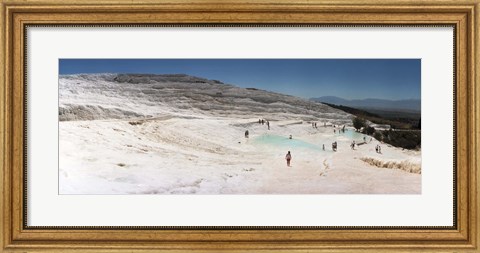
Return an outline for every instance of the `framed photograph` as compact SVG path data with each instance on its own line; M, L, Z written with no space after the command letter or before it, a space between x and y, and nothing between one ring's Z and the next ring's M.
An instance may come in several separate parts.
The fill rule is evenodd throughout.
M479 252L478 213L478 88L478 29L479 1L424 1L421 5L395 1L281 1L268 3L261 1L235 1L224 3L209 1L140 1L135 3L119 0L98 3L90 0L65 2L51 0L41 1L2 1L1 104L1 210L2 252L73 251L99 252L183 251L388 252L408 251Z

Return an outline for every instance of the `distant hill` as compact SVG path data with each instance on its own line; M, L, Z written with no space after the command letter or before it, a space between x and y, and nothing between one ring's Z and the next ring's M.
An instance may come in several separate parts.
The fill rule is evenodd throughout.
M349 100L333 96L323 96L316 98L312 98L309 100L320 102L337 105L341 105L355 108L379 110L392 111L417 112L421 112L421 101L418 99L392 100L367 98L369 99L361 99Z
M352 114L356 116L370 121L376 124L383 125L389 125L395 129L420 129L420 115L418 112L416 116L410 114L412 113L394 112L387 113L384 111L377 111L377 113L356 108L349 107L341 105L336 105L323 102L322 103L329 106L343 111Z

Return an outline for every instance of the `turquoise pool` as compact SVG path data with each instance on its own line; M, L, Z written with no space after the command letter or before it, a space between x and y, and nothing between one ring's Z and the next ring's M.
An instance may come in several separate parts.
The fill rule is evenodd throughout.
M297 148L301 148L321 151L322 147L321 143L317 145L312 143L297 139L289 139L288 136L283 136L267 134L264 134L253 139L253 143L263 145L269 145L279 147L289 148L293 149ZM337 139L339 137L343 137L349 140L354 140L358 143L363 142L363 137L367 137L367 142L371 137L355 131L353 130L348 130L343 133L337 134L332 138L330 137L324 140L326 150L331 150L331 142L342 139L343 138Z
M368 136L351 129L349 129L344 132L346 133L337 134L340 136L344 136L351 140L357 140L355 141L363 140L364 135L369 141L370 136Z
M293 148L302 148L316 150L322 150L322 147L317 145L300 140L294 139L289 139L289 138L285 136L271 135L265 134L267 135L262 135L254 139L254 143L261 144L271 145L275 146Z

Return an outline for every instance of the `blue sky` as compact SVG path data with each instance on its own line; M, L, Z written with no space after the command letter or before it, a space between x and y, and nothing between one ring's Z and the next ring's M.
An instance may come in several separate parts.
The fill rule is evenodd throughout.
M421 99L421 59L416 59L59 59L59 74L95 73L138 73L161 74L186 74L210 79L214 79L241 87L252 87L307 98L325 96L336 96L347 99L379 98L384 99Z

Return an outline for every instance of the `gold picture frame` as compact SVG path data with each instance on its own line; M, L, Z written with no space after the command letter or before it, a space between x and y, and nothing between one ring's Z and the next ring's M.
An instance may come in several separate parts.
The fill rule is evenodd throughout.
M426 0L421 2L397 0L390 1L374 0L348 0L344 1L312 0L265 1L257 0L222 1L140 0L135 2L122 0L73 0L68 2L56 0L1 0L1 28L0 115L1 185L0 218L1 230L0 249L4 252L71 252L80 250L84 252L139 252L218 251L253 252L268 251L291 252L409 252L413 251L432 252L480 252L478 181L479 172L477 159L480 127L479 93L477 86L480 82L479 60L480 0ZM166 227L162 228L136 227L121 228L113 227L92 228L88 227L26 227L26 196L24 164L26 137L24 130L25 124L25 38L26 26L47 25L134 25L156 24L161 25L256 25L261 24L284 25L296 24L331 25L451 25L455 27L455 82L456 124L455 185L455 226L443 228L361 228L336 227L325 229L316 228L266 227Z

